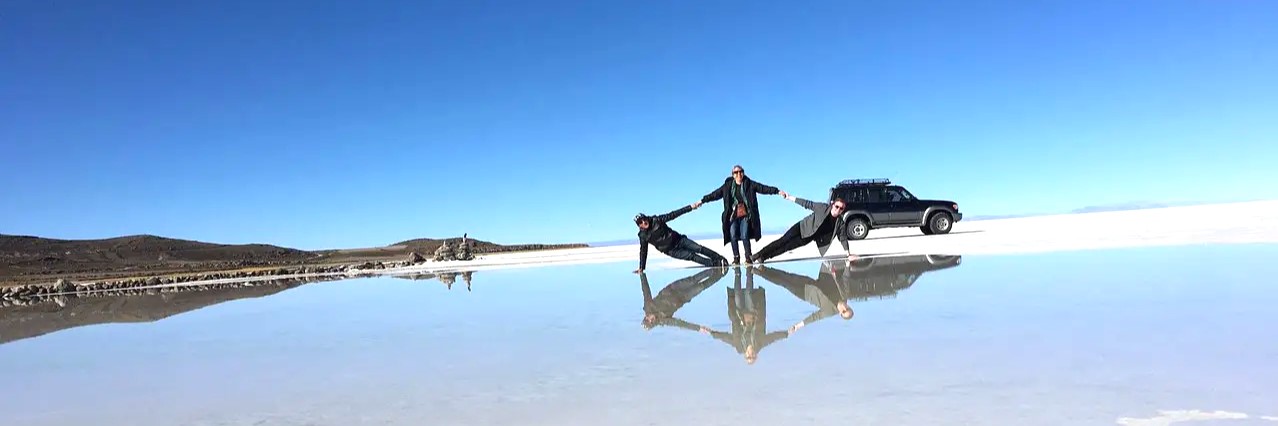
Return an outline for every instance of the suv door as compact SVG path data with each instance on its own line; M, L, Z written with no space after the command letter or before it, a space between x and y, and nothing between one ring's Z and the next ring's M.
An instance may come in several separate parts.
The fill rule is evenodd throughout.
M867 194L865 205L865 210L869 213L874 224L889 224L895 222L891 216L892 212L892 206L884 187L878 186L866 188Z
M904 188L897 186L887 188L887 195L892 204L890 217L894 223L907 223L912 224L916 223L921 224L923 219L923 213L924 209L921 202Z

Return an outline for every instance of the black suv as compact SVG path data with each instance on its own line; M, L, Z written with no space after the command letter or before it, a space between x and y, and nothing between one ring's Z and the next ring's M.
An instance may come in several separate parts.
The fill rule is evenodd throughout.
M902 186L892 184L888 179L850 179L841 182L830 190L830 201L841 197L847 205L847 210L844 214L848 224L846 232L848 238L852 240L864 239L871 229L898 227L919 227L925 235L946 234L951 230L953 223L961 220L962 216L955 202L944 200L920 200Z

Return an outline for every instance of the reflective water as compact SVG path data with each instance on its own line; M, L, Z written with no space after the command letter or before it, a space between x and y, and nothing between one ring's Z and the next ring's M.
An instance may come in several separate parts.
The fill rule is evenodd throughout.
M475 272L471 274L335 281L202 301L148 317L157 307L130 299L0 310L0 425L515 424L1012 424L1167 424L1140 420L1159 416L1159 410L1222 410L1249 415L1246 420L1218 420L1219 424L1278 424L1259 418L1278 415L1278 292L1272 283L1278 246L1230 246L1120 250L1013 256L925 256L873 258L854 263L809 261L775 263L759 268L654 270L636 276L628 263Z

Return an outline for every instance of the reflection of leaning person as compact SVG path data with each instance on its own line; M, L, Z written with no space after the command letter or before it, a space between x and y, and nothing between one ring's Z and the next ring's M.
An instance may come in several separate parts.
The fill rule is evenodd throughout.
M659 251L673 258L692 261L705 266L727 266L727 259L670 228L666 223L693 210L694 206L690 205L662 215L650 216L641 213L635 216L634 220L639 229L638 233L640 248L639 268L633 272L640 273L646 268L648 245L650 244Z
M667 325L697 331L701 327L673 317L675 313L686 304L705 290L713 286L726 275L726 268L710 268L702 270L698 273L675 281L667 285L654 297L648 282L646 274L640 274L641 286L644 298L644 316L642 324L645 329L650 329L657 325Z

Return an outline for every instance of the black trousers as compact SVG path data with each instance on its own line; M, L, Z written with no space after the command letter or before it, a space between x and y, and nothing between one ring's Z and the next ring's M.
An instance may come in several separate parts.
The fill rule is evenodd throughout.
M806 238L801 237L800 224L798 223L789 228L786 233L756 252L756 261L763 261L772 258L803 246L809 243L815 239L814 237Z
M726 258L686 237L674 245L676 246L666 253L670 257L679 259L692 261L705 266L716 266L727 263Z

